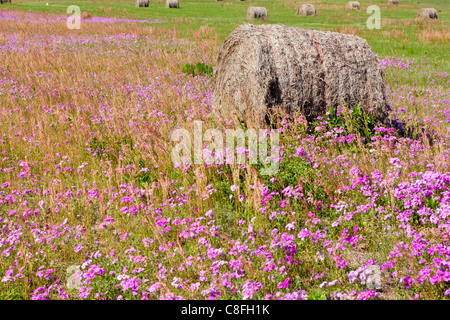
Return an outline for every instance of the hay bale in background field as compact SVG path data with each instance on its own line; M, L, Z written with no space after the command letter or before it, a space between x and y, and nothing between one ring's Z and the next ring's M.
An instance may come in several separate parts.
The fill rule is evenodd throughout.
M81 17L81 21L82 20L90 19L91 17L91 16L88 12L84 11L86 12L82 12L80 16Z
M250 117L262 126L268 120L267 116L272 107L280 107L285 112L292 115L300 112L309 121L340 105L356 106L359 102L364 110L369 111L378 121L386 122L388 106L386 100L384 83L379 60L365 40L353 35L304 29L277 25L257 25L246 24L235 29L225 40L219 52L216 65L213 105L215 110L224 115L232 113L245 117Z
M357 1L349 1L348 3L347 1L345 8L348 9L352 10L353 9L360 10L360 3Z
M417 18L422 19L438 19L438 15L436 10L433 8L422 8L424 9L420 9L418 12Z
M388 3L389 4L397 4L400 2L397 0L389 0Z
M166 0L165 4L166 8L179 8L179 5L178 0Z
M149 5L149 0L136 0L136 7L148 7Z
M299 15L312 16L316 14L316 10L314 6L311 4L304 4L300 7L299 7L296 14Z
M256 19L267 20L268 15L267 14L267 9L264 7L249 7L247 11L247 15L246 18L249 19Z
M7 3L11 3L11 0L0 0L0 4Z

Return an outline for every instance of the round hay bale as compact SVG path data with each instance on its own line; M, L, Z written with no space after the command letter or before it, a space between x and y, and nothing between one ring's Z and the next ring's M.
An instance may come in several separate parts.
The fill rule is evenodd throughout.
M11 3L11 0L0 0L0 4L7 3Z
M86 12L82 12L80 16L81 17L81 21L82 20L90 19L91 17L91 16L88 12L84 11Z
M178 0L166 0L165 5L166 8L179 8L179 4Z
M149 5L149 0L136 0L136 7L148 7Z
M397 0L389 0L388 3L389 4L397 4L400 2Z
M297 15L312 16L316 14L316 10L314 6L315 5L309 4L303 4L302 6L297 9Z
M360 10L360 3L357 1L349 1L348 3L347 1L345 8L351 10L355 9L356 10Z
M424 9L420 9L418 12L417 18L422 19L438 19L438 15L436 10L433 8L422 8Z
M377 120L384 123L387 119L389 106L387 105L382 70L378 59L365 39L352 35L304 29L279 25L257 25L246 24L235 29L225 40L218 54L215 75L215 86L213 100L214 110L224 115L232 113L245 117L252 117L256 123L263 125L268 122L268 116L272 108L279 107L285 112L292 115L300 113L310 121L332 109L336 110L337 106L347 105L352 107L359 104Z
M249 19L256 19L267 20L268 15L267 14L267 9L264 7L249 7L247 11L247 15L246 18Z

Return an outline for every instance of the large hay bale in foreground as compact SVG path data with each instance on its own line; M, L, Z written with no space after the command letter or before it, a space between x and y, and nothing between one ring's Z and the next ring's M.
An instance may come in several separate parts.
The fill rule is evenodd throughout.
M397 0L389 0L388 3L389 4L397 4L400 2Z
M298 15L311 16L315 15L316 14L316 10L314 6L311 4L304 4L300 7L299 7L296 14Z
M360 10L360 3L357 1L349 1L348 3L347 1L345 8L348 9L353 10L351 9Z
M352 35L312 30L276 25L257 25L246 24L235 29L225 40L219 52L216 65L215 84L213 102L214 110L225 115L233 112L239 116L250 117L263 126L272 107L280 107L285 112L292 115L300 112L309 121L340 105L355 106L360 103L363 109L370 112L377 120L384 122L387 118L388 106L386 102L385 90L381 67L378 59L364 39Z
M149 7L149 0L136 0L136 7Z
M417 18L422 19L438 19L438 15L436 10L433 8L422 8L424 9L420 9L418 12Z
M166 8L179 8L179 4L178 0L166 0L165 5Z
M251 20L256 19L267 20L268 15L267 14L267 9L264 7L249 7L247 11L247 15L246 18Z

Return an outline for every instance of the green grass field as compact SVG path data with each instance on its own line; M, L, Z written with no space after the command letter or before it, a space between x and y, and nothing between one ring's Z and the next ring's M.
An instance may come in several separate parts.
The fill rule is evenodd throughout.
M201 26L208 25L215 31L222 41L235 28L239 25L246 22L246 11L249 6L265 6L268 11L268 21L260 23L282 24L310 29L328 30L346 33L352 33L365 38L372 47L374 51L382 55L403 55L413 58L418 58L425 55L435 58L441 69L446 71L450 71L450 63L447 54L450 48L450 5L446 0L432 1L400 0L400 5L393 5L387 4L387 0L361 1L361 11L348 11L344 9L346 0L319 1L315 0L308 1L316 6L317 16L297 16L296 11L299 5L298 1L269 0L263 1L238 1L188 0L180 1L180 9L166 9L163 0L151 0L148 8L137 8L134 1L120 1L79 0L75 1L16 1L8 7L13 10L21 10L31 12L45 12L65 15L68 5L78 5L82 11L87 11L93 16L140 19L155 18L169 19L169 23L157 26L163 28L176 28L180 35L191 38L193 31L197 31ZM366 26L366 22L370 15L366 11L369 5L378 5L381 11L382 26L380 30L375 29L369 30ZM415 21L418 9L432 7L438 11L439 21L421 22Z
M403 299L450 300L450 82L449 78L450 18L449 0L427 1L400 0L401 5L386 5L387 0L364 2L360 11L345 11L345 0L311 1L317 8L317 17L296 16L297 1L182 1L180 9L165 9L163 1L151 1L149 8L136 8L133 1L23 1L15 0L0 8L0 299L126 299L312 299ZM219 133L256 127L251 116L231 119L213 113L216 58L224 39L236 27L245 22L247 6L266 6L269 18L265 22L354 34L365 38L378 55L383 72L390 119L397 121L395 128L376 123L358 105L338 106L309 124L302 115L294 113L274 121L280 135L279 156L271 151L271 159L280 165L275 175L261 174L264 163L252 164L181 164L171 158L175 143L172 134L178 127L195 136L196 121L202 121L203 130L216 129ZM82 22L80 30L67 28L65 15L68 5L77 5L93 17L166 20L141 23L92 19ZM382 22L380 31L366 28L368 5L380 5ZM417 10L427 7L437 8L439 21L416 21ZM379 276L370 286L367 279L375 273Z

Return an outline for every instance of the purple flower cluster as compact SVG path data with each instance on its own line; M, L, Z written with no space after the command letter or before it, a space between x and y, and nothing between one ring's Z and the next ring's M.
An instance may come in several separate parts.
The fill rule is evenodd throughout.
M377 126L366 136L351 126L332 126L331 114L325 114L308 130L302 117L281 121L280 173L266 179L258 175L254 165L194 165L176 168L170 160L169 134L176 127L192 128L194 120L202 120L209 125L222 125L221 130L237 126L233 121L219 122L212 114L213 79L207 75L187 76L181 67L192 60L213 64L216 48L166 35L138 35L132 32L77 34L16 34L14 24L25 15L2 11L0 19L9 21L5 42L0 37L0 56L8 61L24 61L28 63L0 66L0 267L1 289L14 289L27 299L274 299L297 300L323 298L340 300L388 298L391 291L404 298L447 298L450 294L450 191L449 98L447 73L433 71L432 61L385 57L381 62L389 79L388 96L394 116L409 121L418 121L431 133L405 137L397 134L393 128ZM368 288L374 269L380 270L380 288ZM48 18L31 14L30 18L47 24ZM350 117L352 111L341 107L339 112ZM69 266L74 268L75 274L65 273ZM400 73L401 81L391 80ZM422 112L413 112L418 105Z

